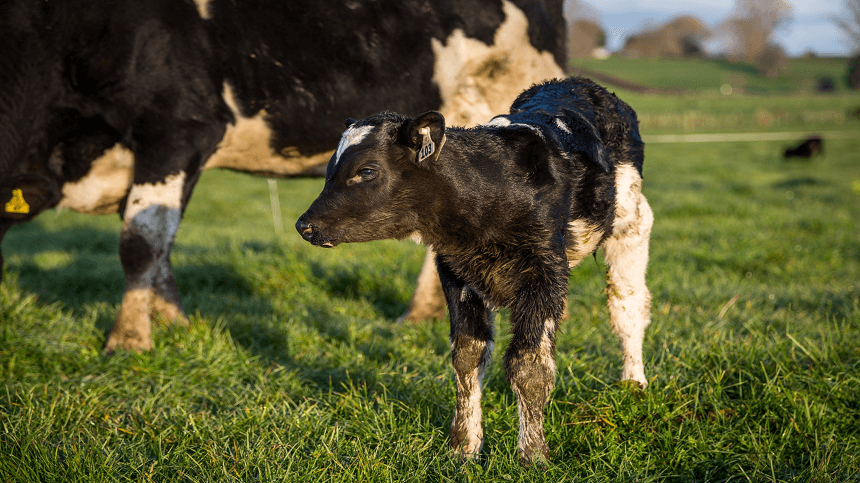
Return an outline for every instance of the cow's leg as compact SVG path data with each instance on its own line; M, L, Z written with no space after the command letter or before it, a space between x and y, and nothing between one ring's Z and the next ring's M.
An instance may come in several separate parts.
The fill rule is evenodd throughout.
M398 320L400 322L404 321L417 322L431 318L443 319L445 316L446 298L436 270L435 261L436 256L432 248L428 247L422 268L418 278L415 290L406 311Z
M189 122L176 124L162 119L146 119L137 134L141 139L136 155L133 181L123 210L123 226L120 238L120 258L125 273L126 285L119 313L103 348L108 354L117 349L149 350L151 346L151 315L155 310L168 318L183 320L183 312L179 295L169 262L170 251L186 204L203 162L214 150L224 131L223 125Z
M449 444L454 456L466 460L475 458L481 449L483 442L481 399L481 387L486 369L491 360L494 345L493 338L492 314L480 296L459 280L454 275L444 264L440 262L439 273L449 306L451 325L452 359L455 374L456 388L456 403L455 412L451 427Z
M556 334L567 296L567 262L561 257L557 270L547 269L535 269L533 273L541 274L518 291L518 299L511 308L512 339L504 357L506 376L517 399L519 422L518 447L521 459L526 464L546 462L549 458L549 450L545 440L543 425L545 408L554 384L556 365L554 357Z
M146 350L151 349L150 318L156 296L156 287L159 283L165 288L164 270L170 270L167 258L181 218L181 202L186 173L181 171L166 176L162 181L150 183L134 183L129 193L123 217L123 226L120 239L120 256L126 279L126 286L119 314L110 332L105 347L107 353L119 348ZM160 308L176 314L181 313L181 305L170 302L171 296L162 291L158 296Z
M634 204L628 212L627 221L623 229L618 229L617 224L613 234L602 243L607 267L607 296L612 330L619 338L621 343L623 359L622 380L632 380L643 388L648 384L645 377L642 350L645 330L650 322L650 312L651 296L645 282L645 276L648 259L649 240L653 219L653 214L645 198L637 191Z
M151 311L151 316L160 316L175 323L188 324L182 305L181 298L173 271L171 266L168 247L168 252L166 256L160 258L155 261L153 287L153 295ZM183 215L191 194L201 171L197 170L196 172L189 173L184 181L183 195L181 203L181 213Z

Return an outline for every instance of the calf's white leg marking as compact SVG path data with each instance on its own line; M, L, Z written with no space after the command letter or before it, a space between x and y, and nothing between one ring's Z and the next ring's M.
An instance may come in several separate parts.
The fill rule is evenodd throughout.
M517 360L508 361L515 372L508 375L512 389L517 398L519 424L518 447L521 457L528 462L535 462L548 457L548 448L546 444L544 432L544 409L554 384L556 365L554 357L554 344L556 321L550 319L545 321L541 339L536 350L523 352L517 355Z
M483 442L481 398L482 394L482 382L491 359L494 346L493 340L484 341L476 339L470 339L466 342L461 337L459 342L452 343L453 362L457 389L457 403L450 433L451 437L450 444L456 454L465 459L474 458L480 452ZM463 367L470 366L470 370Z
M653 223L653 213L641 191L641 177L632 165L619 165L616 174L616 215L612 235L602 243L607 265L607 293L611 327L621 342L623 359L622 380L633 380L643 387L648 384L645 377L642 350L645 329L650 324L650 313L651 295L645 283L650 234Z

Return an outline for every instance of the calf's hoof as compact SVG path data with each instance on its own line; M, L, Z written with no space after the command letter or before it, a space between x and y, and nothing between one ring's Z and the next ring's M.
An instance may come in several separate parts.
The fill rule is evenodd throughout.
M474 461L478 459L483 443L483 437L469 437L463 434L456 434L452 431L450 437L449 446L452 458L464 462Z
M535 466L539 468L545 468L549 465L550 455L549 449L545 442L541 444L535 444L527 448L520 448L520 461L523 466Z

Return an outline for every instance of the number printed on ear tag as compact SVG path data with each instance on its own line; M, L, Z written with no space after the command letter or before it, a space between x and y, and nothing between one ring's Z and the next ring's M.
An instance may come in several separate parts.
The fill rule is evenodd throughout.
M423 161L428 157L433 154L435 149L435 145L432 140L430 136L428 126L423 128L419 129L419 133L423 134L423 140L422 145L418 152L418 158L417 160L419 163Z

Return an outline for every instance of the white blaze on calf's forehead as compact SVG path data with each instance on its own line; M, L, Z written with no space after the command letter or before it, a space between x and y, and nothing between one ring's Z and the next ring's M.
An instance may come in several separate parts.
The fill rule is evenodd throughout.
M335 154L334 161L335 166L339 163L341 157L348 147L360 144L367 135L373 130L374 126L368 126L354 127L348 128L343 134Z

